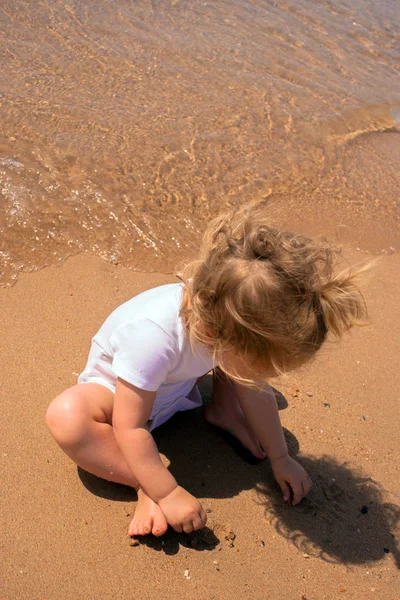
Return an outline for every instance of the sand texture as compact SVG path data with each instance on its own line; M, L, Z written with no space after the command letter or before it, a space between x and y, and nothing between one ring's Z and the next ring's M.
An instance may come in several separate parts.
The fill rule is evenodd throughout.
M365 293L372 324L355 331L340 344L327 345L313 364L274 383L290 450L306 468L315 484L309 497L294 509L283 505L267 462L250 466L203 420L201 411L181 414L154 433L160 452L166 456L177 479L201 500L208 513L210 528L194 536L169 533L160 540L150 539L132 547L126 530L135 506L135 494L126 488L101 481L81 471L59 450L46 428L43 416L51 399L73 383L85 363L91 337L113 308L141 290L173 280L173 276L135 273L85 254L68 260L62 268L48 268L32 274L22 274L14 288L0 290L1 341L1 426L0 445L1 477L1 527L0 600L175 599L323 600L327 599L394 600L400 597L398 528L400 489L398 460L400 447L399 390L400 323L398 318L400 255L384 256ZM351 261L363 258L354 251L349 254Z

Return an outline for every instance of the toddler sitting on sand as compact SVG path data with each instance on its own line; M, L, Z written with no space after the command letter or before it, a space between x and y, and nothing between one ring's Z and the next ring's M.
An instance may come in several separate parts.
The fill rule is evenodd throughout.
M138 295L115 310L94 336L87 364L76 385L62 393L48 406L47 421L50 431L65 453L83 469L101 478L134 487L138 495L137 507L129 528L129 535L164 534L169 524L177 531L191 532L205 526L207 517L201 503L179 484L162 462L151 432L177 412L202 405L197 382L212 369L214 374L212 397L204 415L210 423L231 432L257 459L268 457L284 498L296 504L310 491L311 482L305 471L288 453L273 391L267 383L272 377L300 366L313 358L330 333L339 337L365 316L364 302L354 282L357 273L347 270L338 274L333 273L334 253L325 243L272 227L264 212L248 209L228 213L213 220L205 233L200 258L191 262L184 268L180 283L161 286Z

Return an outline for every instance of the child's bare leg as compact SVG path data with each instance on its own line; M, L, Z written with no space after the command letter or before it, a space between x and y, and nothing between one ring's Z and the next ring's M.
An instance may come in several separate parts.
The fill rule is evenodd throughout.
M205 418L212 424L226 430L240 440L243 445L257 458L261 459L265 458L266 454L261 446L259 441L252 431L248 422L240 406L232 385L228 378L219 370L218 373L213 375L213 390L210 402L205 409Z
M112 417L114 397L111 391L99 384L93 383L86 383L70 388L57 397L49 406L46 416L48 426L56 441L68 456L79 466L85 470L99 477L107 480L137 488L139 484L134 478L115 439L112 426ZM138 502L134 517L130 523L128 531L130 535L145 535L151 532L155 535L162 535L167 530L167 522L159 506L148 497L143 490L138 489Z

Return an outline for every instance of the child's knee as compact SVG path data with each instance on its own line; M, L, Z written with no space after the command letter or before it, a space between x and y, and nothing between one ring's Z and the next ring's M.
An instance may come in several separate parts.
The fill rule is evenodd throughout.
M89 418L82 405L81 399L74 394L72 390L67 390L52 401L47 410L46 415L46 421L48 428L59 445L64 446L72 446L78 444L84 437L87 432Z

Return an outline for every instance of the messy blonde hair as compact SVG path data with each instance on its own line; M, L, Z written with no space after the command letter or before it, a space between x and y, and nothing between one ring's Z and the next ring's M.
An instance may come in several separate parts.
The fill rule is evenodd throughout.
M366 317L366 309L362 296L355 283L360 272L348 268L334 274L336 252L323 240L311 239L299 234L282 231L271 225L265 210L248 208L229 212L214 219L209 225L204 235L199 259L188 263L180 275L187 290L180 314L189 331L191 342L198 341L212 349L215 360L227 375L244 384L254 384L255 375L245 379L224 362L224 351L234 352L249 368L249 373L257 373L257 381L265 381L270 370L280 373L295 365L301 364L313 357L323 344L329 332L338 338L354 325L362 323Z

